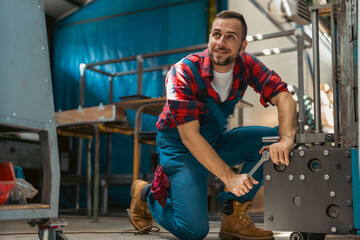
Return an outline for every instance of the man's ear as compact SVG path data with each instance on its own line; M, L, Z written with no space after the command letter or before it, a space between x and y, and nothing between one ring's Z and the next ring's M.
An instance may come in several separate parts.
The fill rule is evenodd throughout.
M248 42L245 40L244 40L241 45L240 53L242 54L245 50L247 46Z

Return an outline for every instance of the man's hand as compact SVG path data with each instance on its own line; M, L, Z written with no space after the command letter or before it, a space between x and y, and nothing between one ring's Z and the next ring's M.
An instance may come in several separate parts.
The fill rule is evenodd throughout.
M252 189L254 184L256 185L259 184L253 177L248 178L247 175L248 174L236 174L234 173L229 179L229 180L226 184L227 187L229 191L233 193L237 196L239 197L246 194L247 193Z
M285 166L289 166L289 154L290 152L293 148L293 141L291 140L287 140L289 141L282 141L275 143L272 144L268 146L264 146L259 152L261 155L264 150L269 150L270 154L270 156L273 162L278 165L281 163L287 165Z

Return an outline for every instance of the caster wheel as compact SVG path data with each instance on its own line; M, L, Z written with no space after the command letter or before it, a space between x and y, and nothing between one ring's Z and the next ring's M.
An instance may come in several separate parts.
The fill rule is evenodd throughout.
M307 233L301 232L293 232L290 236L290 240L309 240Z

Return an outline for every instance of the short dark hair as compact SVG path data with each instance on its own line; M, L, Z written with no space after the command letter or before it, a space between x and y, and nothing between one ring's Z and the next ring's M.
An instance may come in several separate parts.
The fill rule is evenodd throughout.
M245 40L247 35L247 25L245 20L242 14L232 11L226 10L221 12L216 15L214 20L213 23L218 19L227 19L234 18L238 19L241 23L242 27L242 40Z

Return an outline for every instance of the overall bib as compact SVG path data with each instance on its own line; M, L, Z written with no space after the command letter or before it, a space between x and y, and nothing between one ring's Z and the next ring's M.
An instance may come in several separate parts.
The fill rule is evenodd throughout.
M168 176L170 183L166 205L163 207L155 200L150 192L147 199L149 208L152 215L159 224L178 238L183 239L201 239L205 238L209 230L207 188L208 184L208 170L201 164L193 156L182 142L177 128L173 128L165 131L158 131L157 140L157 150L164 173ZM266 127L241 127L226 131L226 118L233 113L236 103L240 100L243 89L239 89L236 95L235 99L223 102L214 107L215 101L208 95L203 101L208 107L208 113L200 115L200 133L209 143L214 149L223 161L231 167L244 163L241 173L248 173L256 164L260 160L261 156L258 152L265 145L262 141L262 137L279 135L277 129ZM246 195L239 197L229 192L224 192L218 195L219 201L232 200L236 200L242 202L251 201L262 184L263 180L263 171L261 166L253 176L260 184L255 186ZM201 90L206 88L203 81L194 65L188 59L182 59L191 69Z

